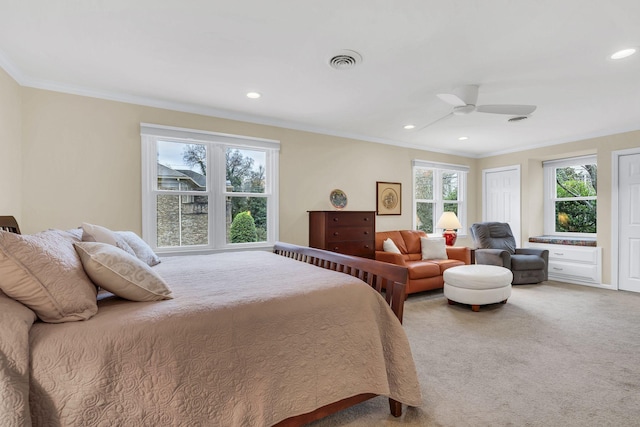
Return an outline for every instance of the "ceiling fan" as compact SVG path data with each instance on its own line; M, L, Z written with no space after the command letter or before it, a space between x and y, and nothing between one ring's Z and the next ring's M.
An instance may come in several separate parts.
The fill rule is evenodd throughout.
M464 85L455 89L450 93L441 93L437 95L441 100L453 106L453 110L445 116L423 127L424 128L432 125L452 115L467 115L471 113L476 112L517 116L526 116L534 112L537 107L532 105L518 105L508 104L486 105L477 105L479 85Z

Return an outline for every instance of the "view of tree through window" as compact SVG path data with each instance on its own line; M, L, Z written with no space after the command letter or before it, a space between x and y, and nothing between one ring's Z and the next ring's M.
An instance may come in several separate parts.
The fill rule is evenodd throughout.
M207 144L189 144L165 141L157 141L158 161L158 190L166 190L157 195L157 241L159 247L203 245L208 244L209 208L209 197L196 192L207 192ZM265 191L265 175L266 155L264 151L234 148L225 149L226 179L224 192L226 201L226 243L262 242L267 240L267 198L261 196Z
M416 229L429 233L435 233L435 225L442 212L449 211L455 212L460 218L460 206L463 200L459 197L460 191L460 181L462 173L458 171L424 167L414 166L414 197L416 221Z
M580 233L596 233L597 227L597 166L595 163L555 168L555 230L559 232Z

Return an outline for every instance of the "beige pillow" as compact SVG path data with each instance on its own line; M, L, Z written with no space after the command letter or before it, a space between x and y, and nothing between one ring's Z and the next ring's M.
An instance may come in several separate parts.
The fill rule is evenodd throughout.
M99 242L109 244L118 247L131 255L136 256L135 252L128 244L123 237L117 234L105 227L87 223L82 223L82 241L87 242Z
M392 253L401 254L401 252L398 248L395 243L391 238L387 238L383 243L383 251Z
M160 258L155 253L147 243L135 233L130 231L115 231L116 235L121 236L133 251L136 257L150 266L154 266L161 262Z
M94 242L80 242L75 244L76 250L80 256L84 269L95 284L108 291L123 298L134 301L154 301L173 298L171 291L161 277L142 261L109 244Z
M0 288L5 294L32 309L43 322L58 323L88 319L97 313L96 295L97 290L84 271L80 260L72 244L78 240L69 233L61 230L49 230L33 235L21 235L0 231Z
M422 260L431 260L448 259L445 243L445 239L441 237L421 237L421 242Z

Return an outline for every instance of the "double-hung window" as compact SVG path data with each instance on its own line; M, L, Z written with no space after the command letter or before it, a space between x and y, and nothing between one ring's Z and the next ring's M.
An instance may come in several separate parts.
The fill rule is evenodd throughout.
M414 218L413 225L414 229L421 230L429 234L444 231L440 229L436 229L436 225L443 212L450 211L456 214L462 226L462 235L466 229L466 194L468 167L463 165L457 165L413 160L413 206Z
M222 249L271 246L277 240L278 172L279 143L275 141L141 123L142 157L142 178L143 238L158 252L208 251Z
M596 156L585 156L543 162L545 198L544 203L544 226L545 234L558 235L595 236L597 231L597 163Z

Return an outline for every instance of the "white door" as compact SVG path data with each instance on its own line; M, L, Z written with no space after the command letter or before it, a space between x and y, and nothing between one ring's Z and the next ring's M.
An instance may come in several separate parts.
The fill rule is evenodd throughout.
M619 237L618 258L618 269L619 289L624 290L640 292L640 154L631 154L619 156L618 173L618 199L619 203L618 214L618 233Z
M520 218L520 166L516 165L507 167L483 170L483 221L492 221L509 223L516 240L517 247L521 247Z

